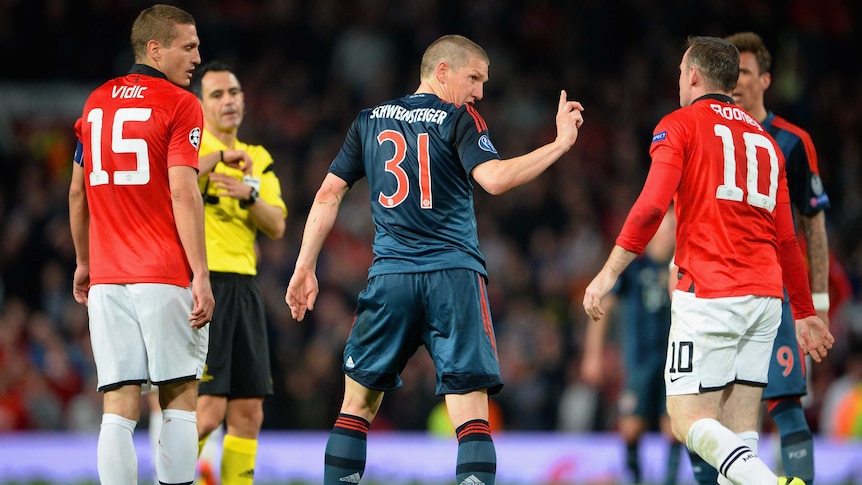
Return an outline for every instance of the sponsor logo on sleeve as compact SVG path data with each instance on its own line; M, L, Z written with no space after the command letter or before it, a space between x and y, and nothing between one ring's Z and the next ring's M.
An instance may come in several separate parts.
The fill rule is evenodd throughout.
M667 131L664 131L653 135L652 139L652 143L658 142L666 139L667 135Z

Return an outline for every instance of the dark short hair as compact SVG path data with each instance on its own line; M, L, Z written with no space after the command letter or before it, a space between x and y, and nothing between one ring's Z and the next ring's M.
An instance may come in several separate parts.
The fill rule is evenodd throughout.
M759 35L753 32L741 32L730 35L724 39L735 45L740 53L748 52L753 54L756 60L760 72L757 74L764 74L770 72L772 58L770 53L762 39Z
M233 69L226 63L218 60L215 60L197 67L194 71L192 79L189 88L199 99L203 99L202 84L202 79L207 72L227 72L234 73Z
M720 90L722 92L730 93L735 89L739 76L739 51L733 44L721 38L704 36L689 36L685 45L689 50L688 61L690 65L698 68L703 74L708 87Z

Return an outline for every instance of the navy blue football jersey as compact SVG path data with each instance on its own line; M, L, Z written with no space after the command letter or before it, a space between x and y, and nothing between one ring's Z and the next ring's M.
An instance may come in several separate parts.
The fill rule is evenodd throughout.
M375 257L369 272L369 278L381 274L424 272L456 268L472 269L486 276L485 261L479 247L473 200L473 184L470 174L474 167L489 160L500 158L490 140L485 122L470 104L459 106L443 101L435 95L422 93L402 97L362 111L349 129L344 144L328 170L351 186L365 176L369 186L375 234L373 245Z
M818 160L811 137L806 131L769 111L769 113L762 125L776 141L785 157L788 185L791 201L796 208L804 215L813 215L830 207L830 202L819 174Z

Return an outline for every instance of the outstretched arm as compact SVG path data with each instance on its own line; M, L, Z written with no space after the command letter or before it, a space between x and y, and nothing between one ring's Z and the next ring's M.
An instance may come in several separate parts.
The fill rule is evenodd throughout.
M580 102L567 100L566 90L560 92L558 111L556 116L557 138L552 142L524 155L506 160L490 160L475 167L472 172L473 179L489 193L493 195L498 195L533 180L555 162L574 145L578 137L579 129L584 122L582 113L584 109Z
M328 173L316 194L306 222L301 245L294 272L291 278L286 292L285 301L290 308L292 317L298 321L303 321L306 312L313 309L319 289L315 271L319 255L325 241L335 223L340 205L344 196L349 189L346 182L332 173Z

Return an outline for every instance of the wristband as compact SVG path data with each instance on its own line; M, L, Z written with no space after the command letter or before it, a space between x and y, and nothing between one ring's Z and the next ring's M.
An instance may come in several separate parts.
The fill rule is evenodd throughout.
M222 150L220 150L220 162L224 163L224 151Z
M828 311L830 308L830 301L828 293L814 293L810 296L812 296L813 305L816 311Z

